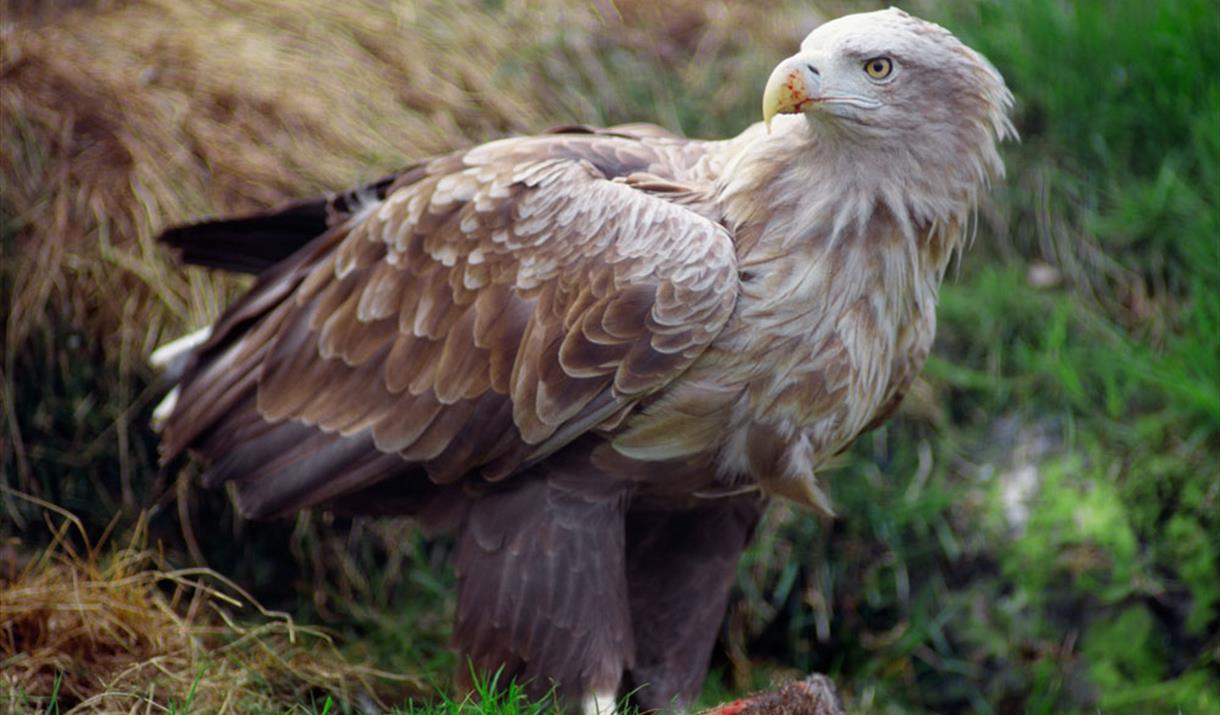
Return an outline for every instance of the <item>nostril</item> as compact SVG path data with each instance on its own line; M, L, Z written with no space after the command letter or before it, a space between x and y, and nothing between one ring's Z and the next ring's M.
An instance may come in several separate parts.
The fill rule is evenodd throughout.
M806 68L814 75L820 76L820 72L811 64L806 63Z

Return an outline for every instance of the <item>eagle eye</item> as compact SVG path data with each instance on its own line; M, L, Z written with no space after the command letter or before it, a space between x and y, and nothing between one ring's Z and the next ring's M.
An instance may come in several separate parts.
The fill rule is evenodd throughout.
M883 79L890 75L893 67L892 62L888 57L876 57L866 61L863 68L870 78L878 80Z

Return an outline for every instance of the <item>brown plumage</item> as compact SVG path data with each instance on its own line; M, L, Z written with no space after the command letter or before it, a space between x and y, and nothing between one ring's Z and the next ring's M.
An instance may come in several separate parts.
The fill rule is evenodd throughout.
M892 10L844 18L820 27L772 77L764 96L765 122L728 141L691 141L643 124L604 129L568 127L538 137L506 139L417 164L363 189L264 215L177 228L162 237L189 262L258 274L257 282L189 353L175 397L162 412L165 460L192 449L210 460L205 486L235 482L241 510L254 517L276 516L321 503L356 512L411 514L426 524L459 532L456 648L484 672L503 666L539 694L556 685L561 698L595 708L626 688L647 708L689 703L699 689L736 566L768 493L830 511L815 470L894 409L929 353L938 285L989 177L1003 172L994 144L1009 133L1009 94L992 66L941 28Z

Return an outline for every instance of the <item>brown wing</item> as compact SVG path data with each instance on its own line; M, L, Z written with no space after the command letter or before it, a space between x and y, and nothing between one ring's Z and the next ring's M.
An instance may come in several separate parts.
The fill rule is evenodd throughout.
M699 188L632 172L647 170L664 175L664 155L632 139L591 136L507 140L434 161L390 188L384 201L370 205L261 276L256 286L223 317L183 380L176 409L166 423L163 440L166 459L193 447L214 460L205 483L237 479L244 511L257 515L282 513L358 490L419 464L436 483L451 482L473 472L497 480L544 456L669 382L688 367L721 329L735 302L737 283L733 245L724 228L705 216L711 211Z

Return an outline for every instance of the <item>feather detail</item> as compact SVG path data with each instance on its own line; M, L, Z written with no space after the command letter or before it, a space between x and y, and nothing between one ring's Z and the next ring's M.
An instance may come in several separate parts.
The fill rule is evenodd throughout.
M507 140L422 165L383 186L376 199L343 216L287 271L267 277L231 309L210 342L227 347L204 352L185 375L178 405L167 416L167 458L190 446L208 451L238 442L237 425L294 424L326 434L310 464L332 467L359 462L358 477L282 476L289 463L268 451L288 447L284 432L273 432L216 474L243 479L245 502L265 514L365 490L387 463L372 454L390 455L407 475L418 464L438 483L470 476L500 478L542 458L681 375L729 319L736 295L734 251L727 231L709 218L706 187L676 179L685 165L664 166L678 152L646 145L639 139L595 134ZM199 409L216 390L227 396L213 409ZM669 178L637 176L642 169L667 172ZM250 413L225 414L224 405Z

